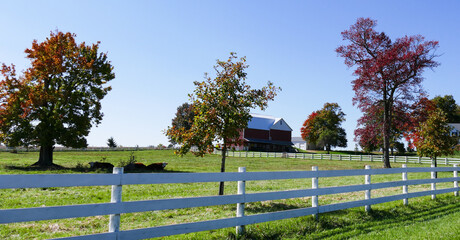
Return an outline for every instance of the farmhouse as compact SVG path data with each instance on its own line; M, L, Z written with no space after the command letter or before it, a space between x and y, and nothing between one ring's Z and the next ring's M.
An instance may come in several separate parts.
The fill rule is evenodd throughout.
M452 129L450 133L451 136L455 136L460 137L460 127L460 123L449 123L448 125L452 127ZM459 145L460 143L460 138L459 139Z
M237 146L237 150L258 151L268 151L287 152L292 150L292 146L291 137L292 130L283 118L275 118L270 116L255 114L251 114L252 118L248 124L248 127L240 132L240 138L244 142L242 146Z

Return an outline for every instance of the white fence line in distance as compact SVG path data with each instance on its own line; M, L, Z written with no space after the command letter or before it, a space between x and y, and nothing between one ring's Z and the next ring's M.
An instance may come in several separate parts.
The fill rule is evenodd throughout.
M298 159L321 160L327 160L350 161L359 161L378 162L383 160L383 155L354 155L332 154L301 153L275 152L260 152L238 151L227 151L227 156L234 157L246 157L250 158L255 157L268 157L291 158ZM427 157L411 156L390 156L390 162L396 163L400 163L429 164L433 164L433 160ZM437 158L437 163L443 165L447 165L460 164L460 158L450 158L445 157L441 158ZM221 154L221 150L214 150L214 154Z

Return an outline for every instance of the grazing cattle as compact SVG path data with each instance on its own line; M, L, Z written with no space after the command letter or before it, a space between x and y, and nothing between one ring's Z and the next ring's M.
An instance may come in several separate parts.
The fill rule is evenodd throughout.
M164 162L162 163L153 163L147 166L148 169L153 170L163 170L166 166L169 163Z
M102 162L89 162L91 168L94 169L113 169L114 167L115 166L110 163Z
M124 166L125 170L129 170L142 169L147 169L147 166L146 165L142 163L137 162L135 163L126 164L128 165Z

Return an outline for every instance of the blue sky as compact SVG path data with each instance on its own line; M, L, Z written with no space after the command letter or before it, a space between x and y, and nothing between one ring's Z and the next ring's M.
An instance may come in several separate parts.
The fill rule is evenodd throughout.
M193 81L203 81L204 72L212 74L216 59L226 59L230 52L237 52L239 56L246 56L248 65L248 83L258 89L270 81L284 89L263 113L259 109L252 112L284 118L294 131L292 136L299 136L302 123L311 112L321 108L325 102L337 102L347 115L344 125L348 139L348 149L354 149L353 132L361 113L352 103L353 92L351 86L353 68L349 70L333 50L343 43L340 33L356 22L358 17L369 17L378 21L377 30L385 32L393 39L407 35L421 34L428 40L440 41L438 52L443 55L437 59L442 64L433 71L429 70L425 72L424 88L431 96L451 94L460 103L459 77L460 73L460 27L460 1L265 1L80 1L4 1L0 10L1 33L0 42L0 62L8 64L14 63L19 71L29 66L23 50L30 47L33 40L43 41L54 30L77 33L77 42L93 43L101 40L101 50L107 53L115 69L116 77L110 84L113 89L102 102L104 118L101 124L91 130L88 140L89 146L104 146L111 135L122 146L143 146L167 144L167 139L162 132L170 124L177 107L188 100L188 94L194 90Z

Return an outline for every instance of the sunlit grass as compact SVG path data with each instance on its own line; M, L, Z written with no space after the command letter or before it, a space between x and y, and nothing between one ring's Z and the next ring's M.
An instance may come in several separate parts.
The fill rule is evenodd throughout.
M429 229L431 236L438 233L439 239L455 239L449 231L458 232L460 200L452 194L442 194L433 202L429 196L409 200L410 206L403 206L401 201L375 205L372 213L368 214L361 208L322 214L318 223L310 216L247 226L247 232L242 239L342 239L346 238L359 239L393 239L396 234L403 234L397 238L426 239L419 232ZM0 208L4 209L96 203L110 202L110 186L92 187L47 188L27 189L10 189L0 190ZM95 173L88 168L88 162L102 159L115 165L129 158L131 152L55 152L55 163L68 168L63 170L31 170L26 168L38 159L38 152L12 154L8 153L0 153L1 165L0 174L86 173ZM20 223L0 225L0 239L44 239L106 232L108 228L108 216L97 216L93 217ZM197 208L123 214L121 218L121 229L124 230L231 217L235 217L236 205L224 205ZM245 166L248 172L257 171L292 171L305 170L310 171L312 166L319 166L319 170L350 169L363 169L365 165L370 165L374 168L382 168L382 162L336 161L276 158L248 158L228 157L227 162L227 171L236 172L239 166ZM134 185L123 187L123 201L136 201L141 200L216 195L218 191L218 183L191 183L186 184ZM201 158L190 155L183 157L175 156L172 151L139 151L134 153L137 161L147 164L155 162L169 162L165 172L218 172L220 168L220 157L211 155ZM311 197L259 202L246 204L246 214L249 215L311 206ZM293 180L247 181L246 192L250 193L311 188L311 179L297 179ZM234 239L234 228L230 228L169 237L165 239ZM319 178L319 187L364 184L364 176ZM328 195L318 197L320 205L364 199L364 192ZM372 190L372 198L402 193L401 187L393 188ZM372 175L372 182L401 181L401 174ZM430 173L408 173L408 179L430 178ZM416 186L409 186L409 192L429 190L430 184ZM236 194L236 183L226 183L226 194ZM437 184L438 189L452 187L452 183ZM453 173L439 173L439 177L451 177ZM428 165L410 164L407 167L419 167ZM402 163L392 163L392 167L400 167Z

